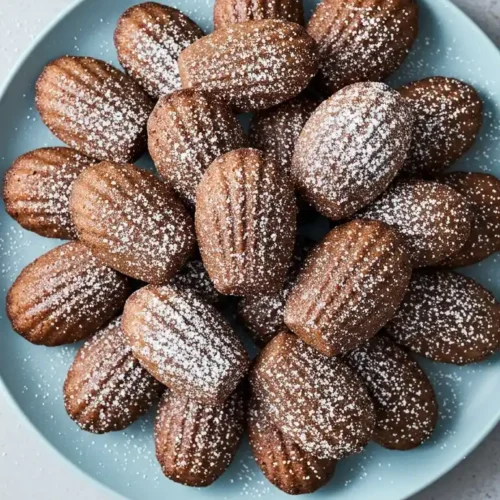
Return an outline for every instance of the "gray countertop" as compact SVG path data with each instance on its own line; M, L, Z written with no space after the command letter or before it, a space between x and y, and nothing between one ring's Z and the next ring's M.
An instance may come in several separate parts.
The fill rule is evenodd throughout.
M104 491L74 470L30 428L20 420L17 412L0 395L0 497L4 500L23 499L54 500L113 499L118 497ZM500 425L477 449L450 473L415 497L414 500L432 500L500 499ZM0 86L4 81L11 68L36 35L64 8L74 0L0 0ZM482 27L500 47L500 0L453 0Z

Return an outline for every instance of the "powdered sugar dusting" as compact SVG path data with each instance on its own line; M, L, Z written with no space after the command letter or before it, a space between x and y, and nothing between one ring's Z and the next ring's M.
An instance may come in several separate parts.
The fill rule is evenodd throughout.
M146 123L153 106L146 94L130 78L103 61L86 57L67 57L57 59L46 66L37 83L36 103L43 121L56 136L71 147L89 156L103 160L120 161L129 161L139 155L146 146Z
M232 392L248 368L249 360L240 341L222 317L215 309L204 302L192 291L170 285L162 287L149 286L136 292L126 304L122 323L122 327L135 355L148 370L159 380L172 389L198 401L206 403L221 403Z
M429 438L433 431L437 420L437 405L432 387L424 372L412 358L404 351L387 338L381 336L372 338L369 342L346 355L344 359L360 376L365 383L375 406L377 422L373 438L380 444L391 449L410 449L420 445L424 441Z
M7 212L24 227L46 237L66 239L76 239L76 231L70 217L69 208L69 197L73 183L81 172L95 161L73 150L65 148L43 148L25 154L18 158L7 172L4 183L4 198Z
M251 373L252 390L261 398L273 421L281 431L305 450L321 458L340 458L361 451L371 437L375 422L372 404L364 387L350 369L335 358L326 358L291 334L282 333L273 339L260 354Z
M70 416L86 431L98 433L121 430L131 424L153 405L162 391L161 385L143 369L132 355L130 347L124 342L120 328L120 318L116 318L81 347L72 366L69 371L64 388L65 406Z
M296 144L292 165L292 174L296 187L306 200L325 216L335 220L350 216L381 193L395 177L402 165L410 144L412 125L412 113L396 91L381 83L364 83L348 86L320 105L305 125Z
M414 273L407 295L392 321L386 327L386 331L399 343L413 351L436 361L463 364L482 360L500 348L500 307L492 295L473 280L457 273L429 271Z
M192 220L183 206L167 186L149 172L130 165L126 165L104 162L86 169L75 182L70 201L72 216L80 238L96 255L110 266L130 276L143 281L161 284L167 282L182 266L192 252L195 242Z
M92 335L105 323L118 313L123 305L130 290L129 280L101 263L80 242L72 242L58 247L42 256L24 269L10 289L7 300L8 314L14 329L33 343L45 345L57 345L74 342Z
M449 187L434 182L416 181L401 181L396 183L378 199L355 217L381 221L396 229L401 236L410 253L413 266L418 267L428 266L437 263L460 249L466 242L470 234L472 216L466 199Z
M184 395L169 393L165 395L159 409L155 429L156 454L165 475L174 481L192 486L207 486L217 479L231 463L244 431L245 412L242 392L237 389L222 406L212 406L202 405Z
M181 51L203 36L201 29L186 16L176 9L166 6L151 2L147 2L129 8L120 18L115 34L115 42L120 62L130 75L137 80L150 96L157 98L181 88L177 59Z

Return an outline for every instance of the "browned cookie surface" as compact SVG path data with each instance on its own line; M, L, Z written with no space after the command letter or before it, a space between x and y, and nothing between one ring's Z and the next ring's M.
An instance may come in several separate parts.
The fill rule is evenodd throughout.
M183 267L180 272L176 274L172 281L177 285L192 290L198 294L202 299L211 304L220 304L227 298L217 291L205 268L200 260L192 260Z
M291 164L294 148L298 138L305 124L319 103L305 96L301 96L272 108L256 113L253 117L250 126L249 138L253 147L261 150L280 167L281 171L287 175L291 175Z
M298 445L283 434L274 423L258 397L253 396L249 403L248 426L249 440L255 460L265 476L270 482L286 493L293 495L311 493L325 485L334 476L337 460L326 458L319 458L301 449Z
M193 221L182 204L168 186L151 173L132 165L103 162L85 170L74 184L70 200L71 215L78 232L79 239L89 247L96 256L111 267L127 275L146 282L161 284L168 282L189 258L195 246L195 239Z
M319 4L307 26L307 31L317 42L320 55L320 69L316 83L325 94L329 95L350 84L362 81L382 81L399 67L408 54L417 36L418 30L418 6L416 0L324 0Z
M102 326L120 312L131 289L130 280L102 263L80 242L70 242L47 252L25 268L18 277L7 294L7 313L14 330L34 344L53 346L76 342L93 334Z
M185 485L201 487L210 485L222 475L231 463L238 448L245 429L245 408L241 390L236 390L222 406L203 405L182 394L166 392L159 407L154 431L156 451L156 456L166 477L174 481Z
M315 43L303 28L297 24L279 20L263 20L234 24L220 29L196 42L182 52L179 58L179 68L183 88L200 88L219 101L227 103L238 111L245 112L268 108L285 101L299 94L307 85L317 71L318 63Z
M482 260L500 249L500 181L494 176L482 173L462 172L454 172L440 175L438 181L451 187L465 198L472 214L471 231L466 243L456 252L438 264L448 267L460 267L470 265Z
M411 83L399 89L401 94L411 106L414 111L415 121L412 143L404 168L405 172L416 175L434 175L445 169L463 155L473 145L482 123L482 101L473 87L456 79L441 77L433 77Z
M303 25L304 19L302 0L216 0L214 6L214 28L217 29L236 23L254 20L273 19L279 19L292 22Z
M377 336L348 354L343 359L364 380L374 404L377 420L373 439L381 445L389 449L406 450L417 447L430 437L435 427L438 415L436 398L431 384L425 373L406 351L399 347L387 337Z
M54 147L37 149L20 156L6 172L3 187L3 194L6 210L21 226L45 237L65 239L75 239L77 235L69 213L69 197L73 183L80 173L87 167L97 161L68 148Z
M396 232L382 222L374 221L354 221L342 225L332 230L318 246L310 253L298 278L297 283L288 296L285 312L285 324L306 342L327 356L334 356L354 348L361 344L377 333L392 317L404 296L411 276L411 266L407 252Z
M240 340L219 312L212 306L202 300L195 292L172 285L157 287L150 285L135 292L126 303L122 319L122 328L134 354L145 368L162 383L174 391L204 404L222 404L235 388L248 369L249 359Z
M413 267L423 267L438 263L448 256L459 250L465 243L470 235L472 215L467 200L453 189L449 187L436 182L416 181L398 181L378 199L356 216L360 218L381 221L397 230L408 249Z
M154 404L163 390L162 385L146 371L133 356L130 348L124 339L120 327L120 318L117 318L101 330L80 348L68 373L64 386L64 403L69 416L84 430L95 433L102 433L122 430L134 422Z
M292 334L280 333L261 352L253 366L250 376L253 392L260 398L270 417L280 431L304 450L320 458L338 459L351 454L360 452L371 438L375 422L374 408L366 389L356 374L336 358L327 358Z
M385 331L397 342L412 351L435 361L462 365L483 360L500 348L500 307L493 295L472 279L456 273L450 272L421 271L414 273L407 295L393 319L386 326Z
M129 77L103 61L87 57L74 57L66 56L55 60L47 65L38 80L36 86L36 104L43 121L54 134L69 146L88 156L103 160L125 162L135 159L146 147L146 125L154 105L145 92Z
M401 168L411 142L412 122L411 111L399 94L384 84L370 82L352 85L345 88L320 105L305 125L296 144L292 162L292 176L299 193L319 212L334 220L348 217L370 202L386 189Z
M120 62L127 72L131 76L140 84L151 97L156 98L181 88L177 59L181 51L193 43L204 35L201 29L190 19L177 9L154 2L146 2L131 7L124 12L120 18L114 36L114 40Z
M171 94L160 99L148 121L148 147L156 167L162 176L189 205L194 205L197 187L205 171L212 162L223 154L247 145L247 139L237 118L227 106L212 99L202 91L186 89Z
M225 294L242 296L275 293L282 287L292 257L296 230L296 205L294 193L289 179L283 176L277 166L256 149L239 149L221 156L209 167L198 188L195 223L198 240L203 262L218 291Z
M302 267L307 254L314 244L311 241L299 236L296 242L293 260L289 269L288 274L282 289L275 293L270 295L256 295L243 297L238 304L238 313L253 340L257 345L262 347L278 334L286 329L284 318L286 300L297 279L299 273Z

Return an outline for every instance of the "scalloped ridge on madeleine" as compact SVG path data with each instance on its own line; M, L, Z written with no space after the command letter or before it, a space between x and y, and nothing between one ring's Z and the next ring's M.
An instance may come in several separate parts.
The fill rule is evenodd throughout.
M304 16L302 0L216 0L214 6L214 28L219 29L235 23L245 22L254 20L275 19L279 19L299 24L304 24Z
M50 346L54 346L76 342L93 334L101 327L120 312L131 290L130 280L102 263L80 242L70 242L55 248L40 257L22 271L10 289L7 296L7 313L14 330L32 343Z
M367 387L375 407L377 419L373 439L381 445L389 449L408 450L417 447L430 437L435 428L438 416L437 404L433 388L426 374L409 354L387 337L377 335L361 346L347 354L343 359L363 380Z
M103 328L79 349L67 375L64 386L64 402L67 413L82 429L94 433L103 433L122 430L130 425L149 409L158 400L163 389L162 385L145 370L133 356L130 348L124 340L119 317Z
M235 24L219 29L194 43L182 52L178 62L183 88L200 88L219 101L227 103L238 111L244 112L267 108L288 100L297 95L306 87L318 69L318 60L315 43L304 28L294 23L278 20L261 20Z
M257 396L253 395L250 400L248 414L248 429L250 445L255 459L266 478L277 487L286 493L292 495L311 493L328 483L334 474L337 462L335 459L319 458L310 453L303 450L298 445L283 434L274 423L262 403Z
M159 407L154 431L156 456L166 477L174 481L185 485L201 487L210 485L222 475L231 463L238 448L245 429L245 408L241 390L237 389L222 405L217 406L200 404L183 394L177 394L169 391L165 394Z
M360 378L346 365L337 358L327 358L305 343L298 336L288 333L280 333L261 352L254 363L250 375L251 390L262 402L271 419L280 431L304 450L319 458L339 459L361 451L371 439L375 423L374 407L366 388Z
M154 2L145 2L131 7L124 12L118 22L114 36L114 40L120 62L130 76L134 78L145 90L151 97L156 98L170 93L182 87L177 64L177 60L181 51L203 36L202 30L190 19L180 11L172 7Z
M403 299L411 277L411 266L408 254L397 233L384 223L376 221L353 221L334 228L310 253L295 286L288 296L285 312L285 324L295 333L326 356L334 356L355 348L377 333L392 317Z
M305 125L296 144L292 162L292 175L297 191L318 211L332 220L347 218L369 203L384 191L402 167L411 142L413 117L411 110L399 93L382 83L367 82L354 84L344 88L322 103L314 112Z
M190 257L195 245L195 239L193 222L185 208L166 184L149 172L133 165L102 162L85 170L75 182L70 199L70 210L80 240L91 249L94 255L111 267L126 275L149 283L160 284L168 282Z
M71 220L69 209L69 198L73 182L84 169L97 161L79 153L72 149L61 147L51 147L38 149L24 154L16 159L5 175L3 190L6 211L23 227L45 237L65 239L76 239L77 235L76 230Z
M174 391L204 404L222 404L236 387L247 371L249 364L248 356L240 340L219 312L211 305L205 302L193 291L173 285L158 287L149 285L135 292L126 303L122 319L122 328L134 354L145 368L158 380Z
M296 205L294 193L290 182L273 162L265 158L263 153L254 149L239 149L223 155L213 162L207 170L198 188L195 221L199 247L203 262L216 288L224 294L241 296L276 292L282 287L292 258L296 231Z
M205 171L213 161L223 154L236 149L247 146L248 141L241 125L236 117L226 105L215 101L201 90L184 89L163 97L158 102L148 122L148 148L154 162L160 174L174 189L184 201L190 205L194 205L197 187Z
M471 278L457 273L427 270L413 273L408 292L392 320L386 326L384 331L398 343L411 351L434 361L462 365L480 361L500 350L500 305L492 294Z
M327 96L348 85L363 81L380 81L385 79L401 65L407 56L418 34L418 4L416 0L323 0L317 7L307 25L307 31L317 43L320 56L320 68L315 83Z
M56 137L71 147L89 156L102 160L125 162L133 160L141 154L146 147L146 128L147 120L153 108L153 102L135 81L106 62L88 57L65 56L51 62L45 67L36 84L36 104L43 121Z

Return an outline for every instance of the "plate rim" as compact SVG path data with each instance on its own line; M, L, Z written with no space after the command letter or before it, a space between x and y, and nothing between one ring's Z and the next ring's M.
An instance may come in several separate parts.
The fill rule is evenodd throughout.
M82 469L61 451L45 436L25 413L10 390L6 385L0 371L0 394L21 418L24 424L31 429L38 440L43 443L62 460L63 464L73 470L81 477L91 482L97 489L122 499L127 500L124 496L105 484ZM7 92L17 74L35 49L53 29L77 8L88 0L76 0L59 12L31 42L18 59L8 74L4 82L0 87L0 103L4 100ZM483 429L477 438L464 448L464 456L458 455L434 474L399 500L406 500L422 491L441 479L472 453L487 437L500 422L500 404L497 411ZM451 0L436 0L461 17L469 24L472 31L472 38L479 38L500 55L500 49L479 24ZM144 0L137 0L138 4Z

